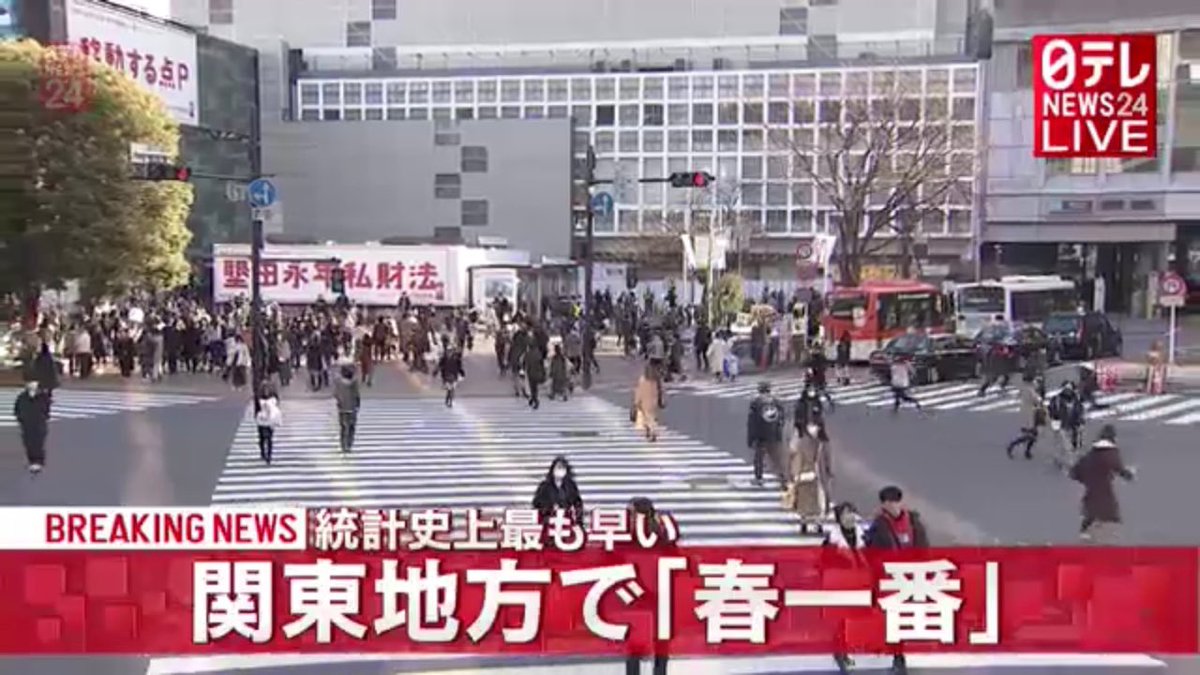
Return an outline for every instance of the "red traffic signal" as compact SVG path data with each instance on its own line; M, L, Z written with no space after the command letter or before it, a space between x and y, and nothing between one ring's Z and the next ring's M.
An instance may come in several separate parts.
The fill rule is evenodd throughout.
M186 182L190 180L191 174L190 167L178 165L154 163L146 165L146 180L155 181L175 181Z
M714 181L714 177L710 174L705 172L677 172L670 175L669 182L673 187L682 188L706 188Z

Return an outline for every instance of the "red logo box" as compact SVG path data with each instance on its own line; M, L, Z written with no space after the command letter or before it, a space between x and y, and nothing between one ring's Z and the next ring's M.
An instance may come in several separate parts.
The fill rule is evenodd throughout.
M39 77L38 90L39 98L44 108L51 111L76 113L88 108L94 95L94 88L89 61L82 53L68 45L55 45L46 49L39 63Z
M1032 41L1034 90L1034 156L1041 158L1154 158L1157 154L1157 42L1154 34L1105 35L1099 34L1035 36Z

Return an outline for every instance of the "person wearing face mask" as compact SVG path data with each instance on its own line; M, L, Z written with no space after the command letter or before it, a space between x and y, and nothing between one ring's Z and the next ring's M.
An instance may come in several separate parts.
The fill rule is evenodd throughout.
M339 380L334 385L334 394L338 415L340 432L339 434L341 451L348 454L352 449L354 441L358 415L361 404L361 394L354 370L352 366L346 365L341 368Z
M922 549L929 547L928 535L922 520L917 512L909 510L903 503L903 492L898 486L886 486L879 491L880 509L866 533L864 544L866 548L894 551L917 548ZM898 652L893 656L892 675L907 675L906 657Z
M51 405L49 392L42 390L37 380L30 380L16 398L14 405L14 415L20 428L22 440L25 450L30 473L35 475L41 471L45 463L46 456L45 445L47 436Z
M834 570L861 569L866 567L867 561L862 551L865 542L859 530L857 509L849 502L841 502L833 508L834 522L832 527L827 528L824 541L825 553L822 557L822 570ZM847 675L855 662L844 652L840 650L832 656L840 674ZM844 649L846 627L843 622L838 638L839 645Z
M582 524L583 520L583 502L574 478L573 469L565 456L558 456L553 460L545 477L538 486L531 506L539 512L543 523L549 523L554 516L557 510L563 510L569 519Z
M1056 436L1059 452L1055 463L1065 471L1073 465L1078 455L1081 441L1081 430L1085 422L1085 410L1084 405L1075 388L1074 383L1067 381L1059 392L1053 396L1048 406L1048 416Z
M788 473L789 483L785 497L785 505L806 519L818 519L826 514L830 496L829 491L828 474L831 464L828 457L828 445L823 425L817 418L808 422L802 433L793 437Z

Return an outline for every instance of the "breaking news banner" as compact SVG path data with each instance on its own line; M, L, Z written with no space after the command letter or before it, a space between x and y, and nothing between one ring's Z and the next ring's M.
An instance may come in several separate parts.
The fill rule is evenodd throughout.
M835 545L731 548L675 546L678 532L629 512L623 519L608 511L601 532L592 527L597 518L555 513L540 522L522 510L493 517L474 511L393 512L287 508L61 508L4 508L0 544L0 583L8 601L0 605L0 654L58 654L216 655L233 653L428 652L479 653L741 655L772 654L996 652L1196 654L1198 649L1198 550L1178 548L989 548L871 551Z
M1153 158L1157 155L1157 37L1153 34L1076 34L1035 36L1032 41L1034 100L1034 156L1041 158Z

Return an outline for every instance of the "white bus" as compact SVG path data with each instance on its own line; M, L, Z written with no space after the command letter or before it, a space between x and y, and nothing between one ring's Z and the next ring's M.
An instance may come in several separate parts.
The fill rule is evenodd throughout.
M956 320L956 332L960 335L972 337L986 326L995 321L1040 324L1053 313L1073 312L1078 309L1079 297L1074 282L1057 276L1008 276L999 279L958 285L954 290Z

